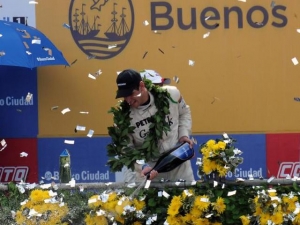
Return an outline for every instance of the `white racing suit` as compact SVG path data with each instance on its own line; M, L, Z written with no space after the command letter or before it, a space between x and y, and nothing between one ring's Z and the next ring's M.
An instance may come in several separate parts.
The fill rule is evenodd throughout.
M169 100L170 115L166 115L166 120L170 126L170 130L167 134L163 133L163 138L158 142L158 147L161 154L173 148L178 142L180 138L184 136L188 137L191 133L191 114L189 106L185 102L177 88L173 86L164 86L161 88L167 89L173 101ZM149 92L150 98L149 104L135 108L131 108L130 118L132 118L131 125L135 127L134 133L130 134L130 138L132 142L132 147L138 147L142 145L149 132L149 126L151 123L151 116L155 114L157 110L154 101L153 95ZM194 177L190 160L188 160L169 172L163 173L159 173L157 177L153 180L160 180L163 178L172 181L176 181L180 179L183 179L187 181L193 181ZM131 183L136 182L142 182L145 178L141 176L142 166L136 163L135 166L135 171L125 168L125 182ZM151 161L145 162L151 166L149 167L154 167L157 159L152 159Z

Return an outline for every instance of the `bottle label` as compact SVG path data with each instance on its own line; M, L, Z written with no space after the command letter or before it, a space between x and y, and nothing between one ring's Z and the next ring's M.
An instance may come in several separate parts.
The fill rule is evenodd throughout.
M194 149L189 147L189 145L190 144L186 143L182 145L177 149L171 153L171 154L184 161L190 159L194 154Z

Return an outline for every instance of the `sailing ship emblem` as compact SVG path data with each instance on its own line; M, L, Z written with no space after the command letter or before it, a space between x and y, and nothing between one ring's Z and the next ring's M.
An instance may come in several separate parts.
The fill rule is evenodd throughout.
M74 40L78 47L87 55L97 59L108 59L114 57L124 50L130 39L133 31L134 20L134 14L131 0L107 0L72 0L70 5L69 14L69 21L71 33ZM108 48L114 44L115 48Z

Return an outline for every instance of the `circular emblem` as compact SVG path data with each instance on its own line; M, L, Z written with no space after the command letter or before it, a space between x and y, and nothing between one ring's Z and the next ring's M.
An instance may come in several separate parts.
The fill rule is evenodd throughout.
M51 180L52 178L52 173L50 171L46 171L44 177L46 180Z
M130 39L133 31L134 23L134 15L133 6L131 0L71 0L69 11L69 23L72 36L77 45L89 58L104 59L108 59L114 57L123 51Z

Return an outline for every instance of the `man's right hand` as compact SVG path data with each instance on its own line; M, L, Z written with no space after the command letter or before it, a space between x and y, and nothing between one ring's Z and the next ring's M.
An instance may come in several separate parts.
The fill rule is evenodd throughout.
M141 175L143 177L145 177L145 173L146 174L150 171L151 171L150 174L149 180L153 180L158 174L159 173L155 170L152 170L152 167L146 167L142 170Z

